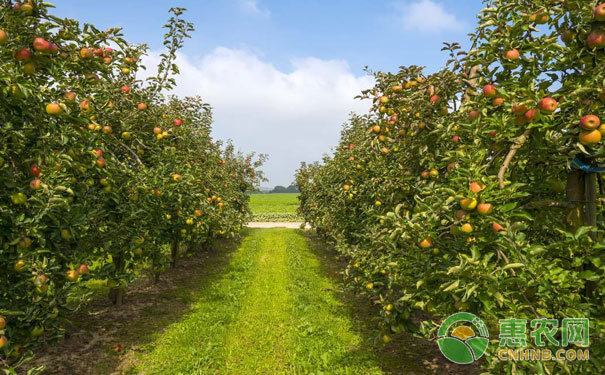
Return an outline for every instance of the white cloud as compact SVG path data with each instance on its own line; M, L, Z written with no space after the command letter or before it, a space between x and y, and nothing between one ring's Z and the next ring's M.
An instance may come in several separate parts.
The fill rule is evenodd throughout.
M457 19L452 9L447 9L440 3L429 0L421 0L410 3L409 1L395 3L394 5L398 13L398 17L406 30L412 30L435 33L446 31L458 31L464 28L463 22Z
M258 55L246 50L219 47L199 60L180 54L177 59L181 72L177 79L178 87L175 93L180 96L199 95L212 105L215 120L213 136L219 139L233 139L235 144L244 151L253 151L269 154L269 160L264 169L272 184L289 184L301 161L316 161L338 143L342 123L347 120L350 112L366 113L371 103L353 99L360 91L372 86L374 80L366 75L356 76L344 60L324 60L311 57L291 60L292 72L284 72L267 62L261 60ZM159 58L157 53L152 53L145 62L148 67L155 66Z
M261 8L258 3L258 0L240 0L240 9L244 12L249 14L258 15L269 18L271 14L269 10Z

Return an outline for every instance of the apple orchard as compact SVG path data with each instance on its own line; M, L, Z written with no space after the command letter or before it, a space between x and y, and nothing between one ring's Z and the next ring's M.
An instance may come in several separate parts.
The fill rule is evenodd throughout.
M376 86L362 93L361 98L373 100L373 109L369 115L354 115L344 129L335 154L319 163L301 165L296 181L302 192L300 210L305 219L349 260L345 273L352 288L367 295L379 307L385 343L405 330L434 339L440 320L457 311L470 311L484 320L497 341L499 319L514 317L518 319L590 317L590 361L500 362L494 354L499 344L491 345L481 364L489 374L601 374L605 372L605 305L603 219L603 181L598 169L604 161L605 107L605 5L600 1L570 0L489 0L479 16L468 53L457 44L445 44L443 50L451 55L444 70L426 75L420 66L402 67L396 74L375 72Z
M212 118L209 105L196 96L182 99L163 94L174 87L178 67L174 64L175 54L193 28L180 17L182 9L172 9L173 16L166 25L165 48L156 75L143 81L136 79L146 47L128 43L117 28L100 31L93 26L55 17L48 12L50 4L35 0L22 2L3 1L1 10L0 53L3 63L0 69L0 231L0 367L17 366L35 343L61 335L65 313L77 309L86 298L69 298L89 280L104 280L114 303L121 304L125 288L134 280L143 264L158 278L163 270L176 262L180 253L202 247L213 238L237 236L248 215L246 191L252 189L260 177L256 170L262 162L234 152L233 146L213 142L210 136Z

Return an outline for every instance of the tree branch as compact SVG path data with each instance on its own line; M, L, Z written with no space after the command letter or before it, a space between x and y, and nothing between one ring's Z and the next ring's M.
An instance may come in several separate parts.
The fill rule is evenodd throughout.
M500 169L498 174L499 184L500 189L504 189L504 176L509 165L511 161L516 153L522 146L526 141L531 133L531 129L527 129L524 133L515 140L502 165Z
M539 200L537 201L532 201L521 207L521 209L531 209L549 207L567 208L571 208L575 207L575 203L549 200Z

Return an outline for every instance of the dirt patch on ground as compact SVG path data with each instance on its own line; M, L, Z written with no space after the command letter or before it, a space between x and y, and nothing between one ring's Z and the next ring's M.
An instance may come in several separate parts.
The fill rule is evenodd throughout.
M210 250L197 252L192 256L181 259L175 268L169 270L163 274L158 282L154 283L151 277L143 277L127 289L124 306L118 307L111 304L108 299L99 297L86 308L70 317L71 322L66 328L66 334L60 341L43 344L35 350L36 358L32 365L46 367L44 374L55 375L62 374L95 375L124 374L130 367L132 355L142 346L154 340L168 325L182 317L195 299L197 293L204 285L221 276L230 259L230 255L237 246L236 242L216 242Z

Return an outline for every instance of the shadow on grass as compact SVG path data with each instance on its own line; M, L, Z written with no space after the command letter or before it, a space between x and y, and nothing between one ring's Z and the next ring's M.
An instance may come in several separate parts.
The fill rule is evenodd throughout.
M105 298L95 298L85 311L81 311L70 318L71 324L67 327L65 336L60 342L43 346L36 350L36 359L34 364L47 366L44 374L54 375L62 374L95 375L120 374L125 370L134 353L147 344L153 342L170 325L184 318L191 305L202 290L223 275L230 262L232 254L239 246L239 241L216 241L206 250L200 250L179 260L177 266L161 275L160 280L156 283L149 277L143 277L127 290L124 306L116 307ZM242 237L248 235L248 230L244 230Z
M312 252L320 261L321 271L334 282L339 288L333 292L344 306L355 328L362 338L364 348L351 348L350 354L354 355L355 351L364 350L371 351L375 356L385 374L396 375L402 374L411 375L421 374L442 375L471 375L480 374L481 370L478 365L457 365L444 358L435 343L406 333L393 336L391 343L383 344L378 338L380 333L376 319L379 315L379 310L366 296L356 294L343 288L343 281L340 273L346 266L346 262L335 250L312 231L301 232L305 236ZM346 363L347 357L341 359Z

